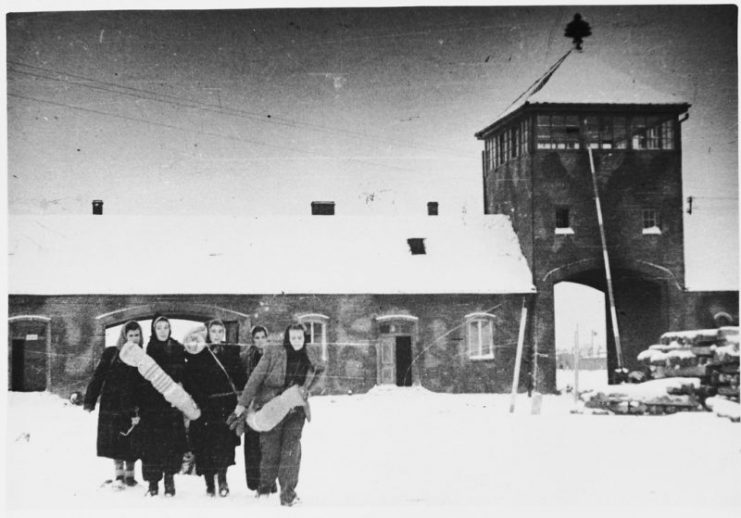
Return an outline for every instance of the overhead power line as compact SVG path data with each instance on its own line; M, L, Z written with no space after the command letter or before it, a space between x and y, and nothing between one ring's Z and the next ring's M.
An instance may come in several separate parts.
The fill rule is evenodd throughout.
M410 144L368 133L304 122L284 117L261 113L235 108L226 108L218 104L214 104L188 99L175 95L122 85L116 83L95 79L77 74L8 60L8 64L14 66L13 72L23 75L65 83L100 91L168 104L180 107L187 107L255 121L260 123L307 129L345 136L345 137L373 141L406 148L440 152L446 152L455 156L470 158L469 154L457 149L426 145ZM22 70L17 67L24 67L42 72L43 74L34 73ZM54 74L67 77L55 77L48 74ZM73 82L68 78L78 79ZM88 84L79 81L89 82L93 84Z
M330 157L311 151L283 145L271 144L255 140L207 131L186 128L166 123L152 121L124 115L116 114L94 109L81 107L33 97L8 92L8 96L17 98L65 108L110 117L167 128L188 133L192 133L253 144L265 147L272 148L284 151L288 150L313 156L318 156L322 158L330 158ZM340 159L385 168L414 172L414 170L407 168L363 160L350 157L345 157Z

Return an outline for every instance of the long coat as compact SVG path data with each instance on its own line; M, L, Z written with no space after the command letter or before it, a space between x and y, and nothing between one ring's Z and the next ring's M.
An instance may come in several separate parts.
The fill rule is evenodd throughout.
M235 447L240 444L240 439L227 426L226 421L236 404L236 389L229 373L235 368L230 364L233 360L225 347L220 348L220 355L206 347L196 354L186 354L186 363L184 377L184 387L201 409L201 417L190 422L189 431L190 444L195 457L196 472L200 475L222 469L235 464L234 455Z
M139 376L135 389L135 401L138 406L141 419L140 423L134 430L135 449L144 463L160 466L167 472L173 472L179 470L183 455L188 449L183 414L175 408L143 377ZM147 346L147 354L177 383L182 382L185 365L185 351L183 346L173 338L165 342L153 341Z
M244 452L245 472L248 488L252 490L258 490L260 481L260 464L261 460L260 437L259 432L253 430L249 427L245 427L244 440ZM245 355L243 361L243 371L246 375L246 380L251 375L262 356L262 352L257 346L250 346ZM237 387L241 390L244 387Z
M94 410L99 396L100 400L97 433L97 456L132 461L138 458L132 450L131 435L123 435L131 428L131 420L136 414L132 391L139 376L137 369L127 365L120 360L117 347L106 347L104 351L86 391L84 399L84 408L88 410Z

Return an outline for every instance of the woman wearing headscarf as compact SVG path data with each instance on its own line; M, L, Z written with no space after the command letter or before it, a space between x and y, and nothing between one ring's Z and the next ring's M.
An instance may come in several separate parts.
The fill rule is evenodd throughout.
M184 382L185 390L189 392L201 410L201 417L191 422L189 428L190 444L195 457L196 474L204 476L207 494L211 496L215 495L214 477L217 477L219 495L225 498L229 493L227 474L228 467L235 464L235 447L239 445L240 439L231 431L226 423L227 418L236 403L237 390L231 376L227 367L229 358L222 343L224 338L225 327L222 321L214 320L207 323L205 333L197 333L186 344L186 364Z
M243 415L252 402L257 411L265 404L293 385L303 387L312 365L308 357L305 346L305 330L301 324L295 322L285 329L283 345L269 346L265 349L262 357L249 378L234 410L234 415L238 417ZM271 487L277 476L280 487L280 504L286 506L294 505L299 502L295 490L297 485L301 458L301 447L300 440L306 416L304 407L295 407L272 430L260 433L261 452L259 496L269 495Z
M183 414L169 403L159 391L154 388L150 382L140 376L136 385L135 400L139 408L140 423L135 430L135 440L142 463L143 478L149 483L148 494L155 497L159 491L159 481L164 477L165 496L175 496L174 474L180 470L184 453L188 451ZM156 316L152 321L150 339L147 346L146 352L177 384L182 382L185 365L185 353L182 344L171 337L171 328L169 320L163 316Z
M143 340L141 326L133 320L123 324L115 347L106 347L87 388L84 400L84 409L91 412L95 409L96 403L100 397L97 432L97 456L114 459L115 483L118 488L137 485L134 473L136 456L132 448L130 433L138 419L132 395L133 388L139 377L137 369L122 362L119 357L119 352L124 343L131 342L142 348Z

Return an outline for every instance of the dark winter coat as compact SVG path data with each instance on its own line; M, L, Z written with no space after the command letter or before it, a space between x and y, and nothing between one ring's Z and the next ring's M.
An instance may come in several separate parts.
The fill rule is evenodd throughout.
M236 404L236 389L228 372L241 370L238 355L229 354L230 350L222 346L216 354L206 346L198 353L186 355L184 387L201 409L201 417L190 422L189 431L190 445L195 457L196 470L199 475L228 467L235 464L234 455L235 447L240 444L240 439L229 428L225 422Z
M86 391L84 399L84 408L93 411L100 396L97 435L97 456L131 461L137 458L132 449L131 436L125 435L131 426L131 419L136 415L133 394L133 388L140 376L136 368L128 366L120 360L117 347L106 347Z
M260 482L260 466L261 458L260 433L246 426L244 436L244 456L245 474L248 488L252 490L258 490ZM254 370L262 356L262 352L258 347L252 346L247 349L243 359L243 370L246 380ZM244 387L238 387L239 390Z
M183 454L188 450L183 414L175 408L144 377L140 376L135 388L135 401L139 409L140 423L135 429L134 437L135 447L143 462L163 467L163 471L177 470ZM185 349L179 342L171 338L164 342L157 340L153 331L146 352L176 383L182 383L185 366Z

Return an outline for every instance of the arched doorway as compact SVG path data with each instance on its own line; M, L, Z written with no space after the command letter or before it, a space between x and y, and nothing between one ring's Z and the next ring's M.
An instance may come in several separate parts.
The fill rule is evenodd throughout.
M167 301L147 304L124 308L98 315L96 319L97 332L101 345L114 345L119 333L121 325L128 321L133 320L139 322L143 330L145 345L149 339L151 318L157 314L166 315L171 322L173 330L172 336L180 341L189 332L195 327L215 318L221 319L224 323L226 328L226 343L242 347L241 332L249 332L251 320L249 315L231 309L210 305L187 302ZM94 363L98 358L93 358Z
M622 367L629 371L642 370L642 366L637 360L637 355L648 346L657 342L661 334L672 328L670 323L681 321L681 286L675 277L666 269L644 261L615 261L612 271L613 287L623 363ZM578 261L550 271L542 278L540 286L540 326L538 339L543 343L552 345L555 354L555 325L554 286L563 281L584 285L606 294L607 286L603 264L596 259ZM608 378L611 383L617 381L615 373L619 363L609 305L605 300L605 313L607 361ZM552 366L557 368L557 363L553 361Z

